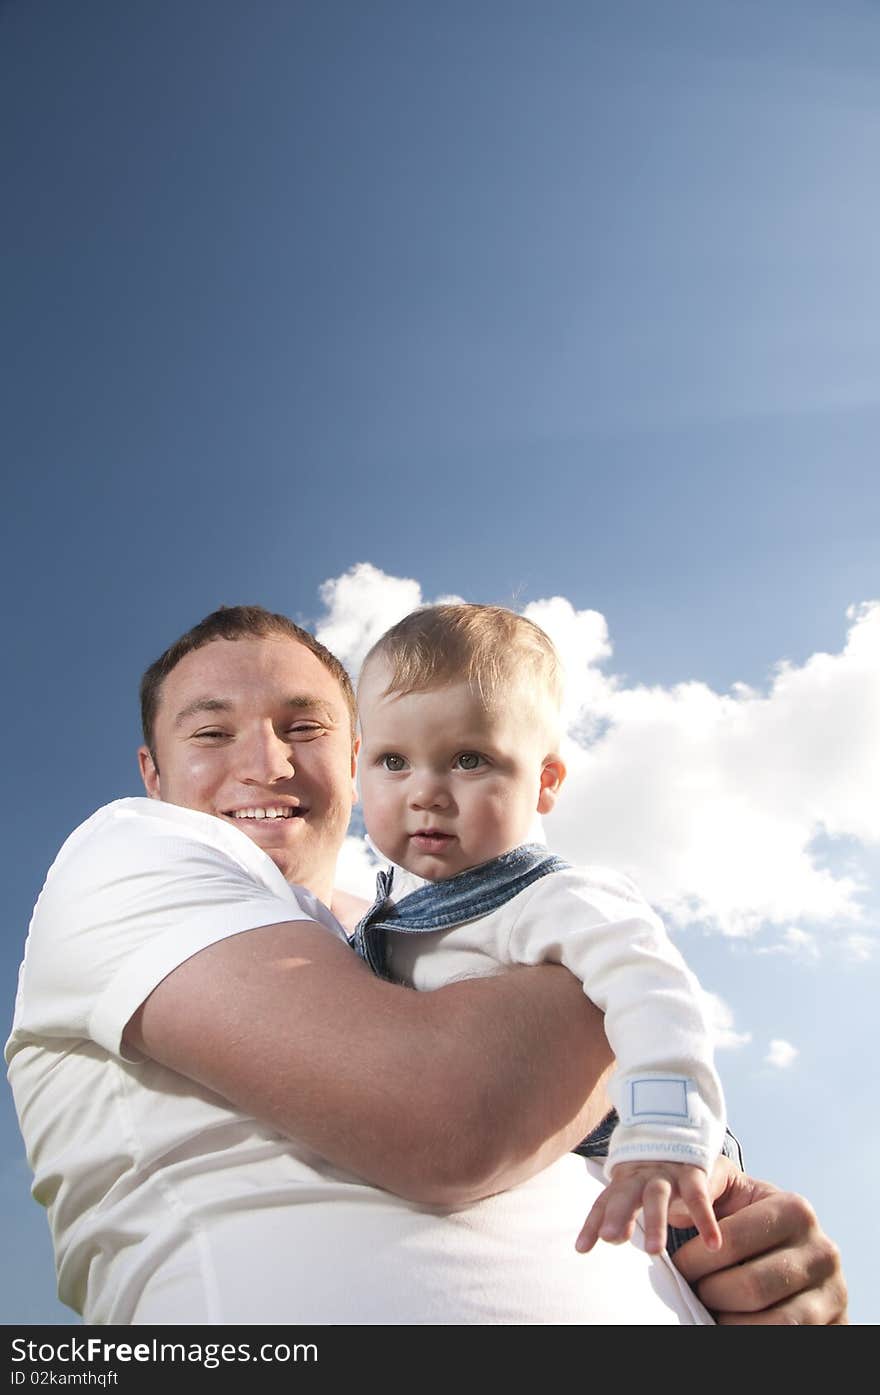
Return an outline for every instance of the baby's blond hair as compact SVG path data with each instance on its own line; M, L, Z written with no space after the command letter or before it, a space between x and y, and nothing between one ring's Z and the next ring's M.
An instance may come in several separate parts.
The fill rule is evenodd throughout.
M381 659L389 666L390 676L384 694L428 691L448 683L467 682L487 708L493 708L515 689L526 696L527 703L548 722L557 739L564 680L561 662L552 641L536 624L510 610L496 605L462 603L427 606L413 612L386 631L367 654L361 673L361 681L372 661Z

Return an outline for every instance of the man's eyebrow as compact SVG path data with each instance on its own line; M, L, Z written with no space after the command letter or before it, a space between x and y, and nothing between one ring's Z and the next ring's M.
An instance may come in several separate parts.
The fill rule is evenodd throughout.
M199 713L229 712L234 711L234 705L230 700L203 696L195 699L179 711L174 720L175 729ZM335 724L338 719L331 705L325 699L307 694L296 694L282 700L282 705L296 712L310 712L319 711Z
M318 711L322 713L330 720L335 722L337 719L332 706L326 699L307 694L301 694L288 697L284 701L285 705L295 711Z
M177 728L190 718L200 712L226 712L232 710L232 705L228 700L206 697L200 697L188 704L177 713L173 724Z

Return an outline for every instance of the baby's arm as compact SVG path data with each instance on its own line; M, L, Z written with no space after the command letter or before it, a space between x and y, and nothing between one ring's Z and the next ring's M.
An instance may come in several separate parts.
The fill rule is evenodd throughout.
M677 1200L686 1206L692 1222L711 1251L721 1247L721 1233L715 1217L705 1171L694 1165L656 1161L641 1163L619 1163L615 1166L610 1183L594 1204L576 1242L577 1250L586 1254L600 1238L611 1243L623 1243L631 1238L638 1212L642 1209L646 1248L649 1253L661 1253L666 1243L669 1205Z
M610 873L571 869L546 878L522 898L522 911L512 929L507 953L514 962L537 962L540 958L560 961L583 982L585 992L605 1013L606 1033L618 1063L609 1089L620 1119L611 1137L606 1171L611 1179L578 1237L578 1249L589 1250L598 1238L621 1241L631 1236L637 1212L643 1208L651 1250L663 1248L667 1210L672 1199L683 1202L708 1246L716 1249L720 1236L710 1204L707 1176L720 1150L725 1126L722 1089L713 1065L711 1038L700 985L666 935L661 923L627 880Z

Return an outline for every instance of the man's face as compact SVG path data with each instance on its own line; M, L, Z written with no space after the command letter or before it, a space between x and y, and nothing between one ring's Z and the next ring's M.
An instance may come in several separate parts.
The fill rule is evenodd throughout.
M355 762L348 709L338 681L310 650L288 636L213 641L185 656L164 680L153 734L158 769L146 747L138 751L142 775L148 796L216 816L246 834L272 858L287 880L301 884L329 904L336 860L345 835L355 795L354 780Z

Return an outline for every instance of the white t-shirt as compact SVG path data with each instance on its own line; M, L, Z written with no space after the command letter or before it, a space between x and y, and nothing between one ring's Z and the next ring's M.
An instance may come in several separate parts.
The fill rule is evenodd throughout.
M122 1031L133 1013L164 977L205 946L250 929L294 919L315 920L336 936L343 933L327 909L305 890L289 887L272 861L244 834L211 816L146 799L124 799L101 809L70 837L52 866L31 923L6 1059L39 1202L46 1206L55 1247L60 1298L94 1324L234 1323L433 1324L707 1323L708 1316L665 1257L649 1257L635 1244L576 1255L573 1238L602 1184L600 1167L570 1155L522 1186L453 1213L409 1203L346 1174L192 1082L121 1047Z

